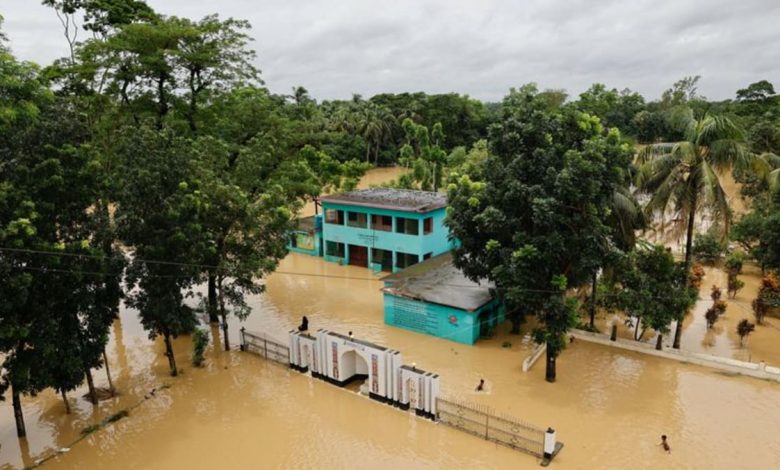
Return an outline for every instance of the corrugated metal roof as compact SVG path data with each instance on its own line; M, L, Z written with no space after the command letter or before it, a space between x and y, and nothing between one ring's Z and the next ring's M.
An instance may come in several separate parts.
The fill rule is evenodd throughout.
M402 271L386 276L382 280L387 284L383 291L390 294L456 308L471 312L475 311L492 300L493 296L491 290L495 284L486 281L481 283L477 283L470 280L459 270L453 264L451 252L447 252L414 265Z
M446 207L447 203L446 194L434 192L388 188L372 188L331 195L321 197L320 202L380 208L410 212L416 212L423 213Z

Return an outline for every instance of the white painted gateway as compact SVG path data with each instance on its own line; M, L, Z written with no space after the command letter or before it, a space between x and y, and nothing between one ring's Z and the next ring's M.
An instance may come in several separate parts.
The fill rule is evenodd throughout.
M418 415L434 419L436 415L436 400L440 391L439 375L402 364L402 356L399 351L390 349L365 341L323 329L319 329L313 336L299 331L289 331L290 366L301 372L309 372L314 377L342 387L356 380L364 380L370 398L405 409L413 408Z

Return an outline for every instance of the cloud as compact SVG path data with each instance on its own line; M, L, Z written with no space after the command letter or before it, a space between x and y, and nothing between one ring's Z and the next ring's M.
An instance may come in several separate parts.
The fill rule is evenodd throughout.
M252 24L259 65L268 86L276 93L287 93L294 86L303 85L318 99L347 98L354 92L367 96L382 92L422 91L463 93L485 100L499 100L510 87L534 81L542 88L565 88L574 96L596 81L621 89L629 86L652 100L683 75L702 75L701 92L713 100L734 97L735 90L755 81L780 76L780 65L776 53L780 32L775 23L780 14L780 1L768 0L735 3L731 0L610 0L595 2L588 0L397 0L393 3L364 0L263 0L222 0L218 3L192 0L148 0L154 8L165 14L199 18L216 10L222 16L248 19ZM45 64L67 52L55 14L34 0L4 0L5 29L17 56Z

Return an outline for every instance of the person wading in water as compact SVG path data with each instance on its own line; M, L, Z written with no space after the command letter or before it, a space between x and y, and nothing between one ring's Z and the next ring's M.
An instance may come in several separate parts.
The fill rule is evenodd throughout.
M667 453L671 453L671 449L670 446L667 441L667 437L666 435L662 435L661 437L662 441L660 445Z

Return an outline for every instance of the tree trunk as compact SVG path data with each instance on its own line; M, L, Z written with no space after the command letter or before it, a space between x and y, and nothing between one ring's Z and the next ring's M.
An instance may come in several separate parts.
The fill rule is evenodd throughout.
M228 334L228 325L225 312L223 309L222 316L222 328L224 340L224 345L225 351L229 351L230 350L230 346Z
M164 339L166 350L166 355L168 359L171 376L177 376L178 374L170 336L167 332L164 335Z
M595 323L596 305L596 294L598 275L597 271L594 271L592 278L592 289L590 311L590 327L593 328L595 327L594 321Z
M216 274L212 268L208 272L208 294L207 305L209 316L209 323L218 323L219 319L217 311L217 297L216 278Z
M106 374L109 386L109 390L112 397L116 396L115 395L115 390L112 379L109 365L107 355L105 351L105 346L103 349L103 353L104 365L106 370Z
M661 351L662 349L662 342L663 338L662 334L658 334L657 340L656 344L655 349Z
M369 164L370 164L370 154L371 146L367 139L366 142L366 163Z
M549 343L546 352L546 366L545 379L547 382L554 383L556 379L556 357L551 350Z
M638 333L640 322L640 320L637 316L636 322L634 336L635 341L638 341L640 337L639 338Z
M686 239L685 266L686 273L690 272L692 256L692 250L693 234L695 222L695 216L697 204L697 199L694 193L692 200L692 204L689 212ZM683 318L681 317L677 322L673 344L673 349L680 349L681 335L682 334Z
M12 402L17 432L17 437L26 437L26 429L24 421L23 412L21 404L20 396L16 388L12 384Z
M96 389L95 389L93 377L89 368L85 368L85 375L87 380L88 388L88 395L91 403L98 404L98 399Z
M224 278L220 275L217 282L218 288L218 294L219 310L222 321L222 326L224 342L225 351L230 351L230 346L228 332L227 313L225 308L223 286Z
M514 312L510 317L512 325L511 327L510 334L516 335L520 334L520 328L522 323L521 320L520 315L516 312Z
M70 414L71 413L71 409L67 398L66 391L63 389L61 389L61 396L63 400L65 406L66 414Z

